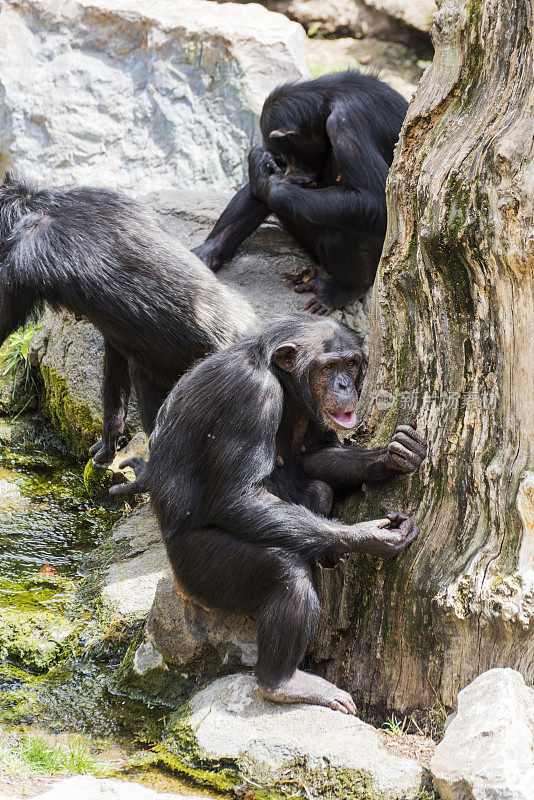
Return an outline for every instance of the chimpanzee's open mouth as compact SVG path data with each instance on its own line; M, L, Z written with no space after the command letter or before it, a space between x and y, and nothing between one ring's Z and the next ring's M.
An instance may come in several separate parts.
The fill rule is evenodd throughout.
M356 423L356 411L344 412L334 412L326 411L329 415L334 421L339 426L346 429L350 429L354 427Z

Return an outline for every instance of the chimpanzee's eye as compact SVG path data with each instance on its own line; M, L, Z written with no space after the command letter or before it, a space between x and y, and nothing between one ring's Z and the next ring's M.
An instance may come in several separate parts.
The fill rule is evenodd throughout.
M325 365L324 369L329 371L333 370L336 368L336 364L333 362L329 362Z
M353 360L351 360L347 362L347 366L350 368L353 368L355 365L355 361Z

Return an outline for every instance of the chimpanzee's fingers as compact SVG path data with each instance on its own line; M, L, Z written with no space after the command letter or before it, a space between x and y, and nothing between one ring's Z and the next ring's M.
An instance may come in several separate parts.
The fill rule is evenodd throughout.
M407 518L400 526L400 531L406 543L412 542L417 536L420 531L419 527L417 526L411 518Z
M303 310L306 310L313 314L318 315L326 315L331 312L331 308L316 298L312 298L303 306Z
M414 427L407 425L399 425L396 429L395 434L402 433L409 437L413 440L426 447L426 443L424 438Z
M109 492L112 496L128 496L146 492L147 488L143 481L136 481L130 483L118 484L110 487Z
M407 462L405 459L398 455L393 453L389 453L389 459L388 459L390 468L394 469L402 473L406 473L407 474L413 472L415 467L411 462Z
M404 446L409 451L422 458L426 457L427 450L426 445L417 441L401 431L397 430L391 442L396 442Z
M103 446L103 441L99 440L89 448L89 455L92 456L98 452Z
M413 452L405 447L394 439L388 445L388 452L392 453L399 457L407 463L407 465L411 465L414 460L414 456Z
M400 512L393 512L387 515L390 522L393 527L399 528L401 524L407 519L406 515L405 515Z
M134 470L135 473L142 471L146 466L147 462L141 457L133 457L120 463L119 469L123 469L129 467Z

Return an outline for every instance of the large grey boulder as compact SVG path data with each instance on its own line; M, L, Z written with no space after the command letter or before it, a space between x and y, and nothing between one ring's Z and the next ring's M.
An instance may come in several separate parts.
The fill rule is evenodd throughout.
M382 744L375 729L359 719L323 707L300 704L286 705L268 702L259 695L255 678L247 675L232 675L218 680L191 698L185 707L171 716L164 737L163 748L176 758L192 765L203 764L204 769L231 762L238 771L245 784L273 786L289 777L308 787L310 796L322 795L342 798L349 789L355 794L357 787L372 786L386 798L414 798L421 788L422 769L414 760L391 755Z
M523 677L516 670L496 668L483 673L458 694L457 711L449 720L444 737L437 747L430 765L435 787L443 800L531 800L534 796L534 690L526 686Z
M325 36L352 36L358 38L374 37L386 41L402 42L408 45L420 46L426 37L421 35L429 32L431 20L429 9L437 10L433 0L262 0L263 4L272 11L280 12L301 23L308 31ZM237 0L244 3L248 0Z
M437 10L437 6L435 0L363 0L367 5L387 14L389 16L401 20L410 26L423 32L429 32L433 22L433 16Z
M244 177L244 155L256 135L258 116L266 96L277 84L307 76L304 30L297 24L258 5L220 5L202 0L81 0L4 0L0 6L0 174L8 165L46 181L100 185L127 190L135 194L159 189L209 184L218 189L237 187Z

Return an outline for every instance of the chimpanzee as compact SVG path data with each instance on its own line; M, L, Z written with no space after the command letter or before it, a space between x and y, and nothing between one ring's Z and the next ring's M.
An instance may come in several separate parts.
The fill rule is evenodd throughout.
M89 451L97 463L111 461L123 432L132 382L135 390L144 429L150 434L159 407L177 378L197 359L229 345L255 323L254 311L239 295L222 285L200 260L161 228L151 211L121 194L98 188L40 188L9 173L0 187L0 343L27 319L34 308L44 301L56 309L64 308L91 321L103 334L105 347L103 385L103 436Z
M417 469L426 455L426 443L410 424L399 426L387 447L371 451L340 445L334 431L353 428L364 359L360 335L332 319L319 319L299 312L293 317L271 322L222 353L216 353L198 364L180 379L161 408L151 440L151 454L147 469L148 485L177 585L184 594L207 608L257 615L259 653L256 673L263 696L281 702L301 701L323 705L348 713L356 713L351 696L320 677L297 669L315 628L320 604L311 579L310 561L326 553L359 552L389 558L403 551L418 535L418 526L403 514L395 511L383 519L346 525L329 518L335 493L350 491L364 482L374 484Z
M238 192L228 205L205 242L193 251L214 271L232 257L239 246L264 220L271 212L277 215L285 228L296 237L316 262L326 269L328 276L296 285L296 292L314 292L315 296L303 307L316 314L325 314L363 296L373 283L383 244L386 227L385 183L393 152L407 109L407 102L395 91L374 76L348 71L324 76L307 82L286 84L274 90L265 101L260 121L264 145L252 148L249 157L249 183Z

